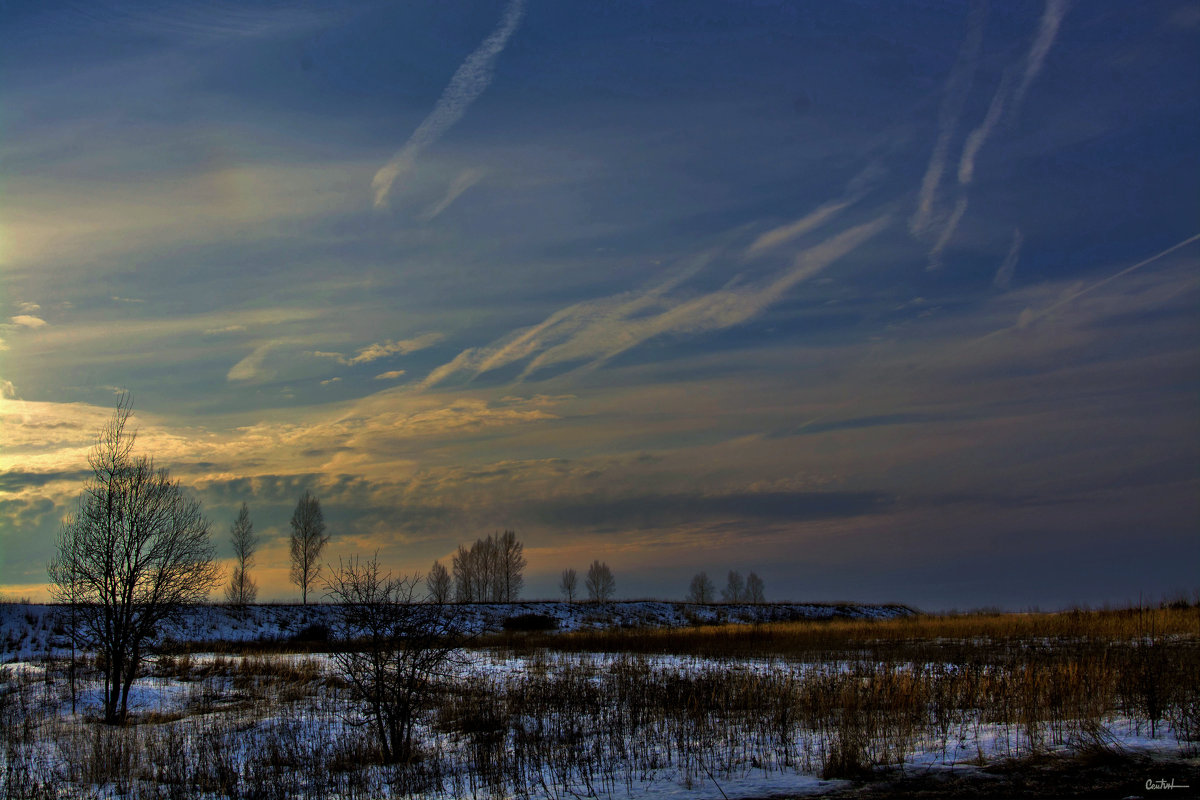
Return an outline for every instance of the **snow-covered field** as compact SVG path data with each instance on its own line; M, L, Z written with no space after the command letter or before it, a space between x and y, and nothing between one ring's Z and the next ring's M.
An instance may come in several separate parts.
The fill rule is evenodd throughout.
M226 656L200 654L163 663L136 685L130 709L141 724L112 730L94 723L102 704L95 681L82 680L74 714L63 675L48 674L46 664L23 662L6 666L7 704L32 733L27 741L11 736L0 762L12 793L21 774L27 788L51 788L62 796L276 796L345 797L410 792L433 798L521 796L557 800L572 797L688 798L708 800L820 794L850 783L819 777L846 741L847 729L835 723L806 727L799 709L793 726L710 703L706 708L651 711L635 722L634 706L619 699L634 676L656 691L681 683L693 688L745 685L746 679L797 687L816 676L845 675L848 667L763 660L750 664L694 657L639 657L593 654L516 655L477 650L456 668L455 682L471 703L483 694L511 713L518 694L528 702L517 719L493 720L494 728L462 719L463 701L454 702L452 714L432 710L421 726L423 761L408 776L393 767L371 766L369 735L356 722L332 676L334 664L323 655ZM1146 723L1115 715L1093 730L1066 720L1029 726L985 721L979 713L964 710L941 728L935 723L892 726L893 742L864 742L867 754L905 772L973 771L994 760L1099 745L1173 756L1195 744L1180 741L1167 723L1151 733ZM551 690L576 693L566 709L529 702L525 694ZM287 677L274 676L272 665L283 665Z
M568 652L495 648L465 650L443 677L442 687L419 717L416 761L383 766L362 708L353 703L334 657L323 653L196 653L157 656L134 686L129 707L135 724L114 728L97 723L102 706L97 673L85 665L73 694L64 660L38 648L56 638L44 606L7 606L0 637L11 657L0 669L0 796L91 797L360 797L499 798L755 798L816 795L848 787L871 774L974 774L1001 760L1080 751L1134 751L1172 760L1197 757L1198 688L1188 679L1196 650L1176 637L1130 643L1131 650L1091 659L1088 642L1061 643L1072 651L1055 654L1047 641L986 661L953 663L880 657L804 660L765 653L757 657ZM272 620L271 637L283 642L300 627L321 623L321 609L298 618L294 607L262 607L245 614L237 627L225 609L201 609L188 622L212 641L263 640L251 623ZM1144 703L1146 690L1163 695L1157 707ZM583 627L588 621L564 619L562 628ZM532 604L514 613L546 613Z

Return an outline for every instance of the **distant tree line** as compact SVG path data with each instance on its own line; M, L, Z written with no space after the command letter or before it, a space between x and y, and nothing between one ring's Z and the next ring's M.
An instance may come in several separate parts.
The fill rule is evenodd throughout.
M752 571L744 580L739 571L732 570L728 573L726 587L721 591L720 600L725 603L748 603L757 604L765 602L764 582ZM701 571L692 578L689 587L687 598L690 602L707 604L717 602L717 594L715 586L705 571Z

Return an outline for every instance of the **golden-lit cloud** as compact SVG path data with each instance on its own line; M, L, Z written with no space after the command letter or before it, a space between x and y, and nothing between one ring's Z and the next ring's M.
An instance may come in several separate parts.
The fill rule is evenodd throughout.
M317 351L311 351L311 355L315 357L334 359L340 363L351 366L370 362L395 355L406 355L435 345L445 337L442 333L431 332L413 338L396 341L386 340L382 342L370 344L362 348L352 357L347 357L339 352Z
M10 317L9 323L15 326L33 329L41 328L47 324L43 319L35 316L22 314Z
M276 349L285 342L279 341L268 341L256 346L253 351L231 367L226 376L228 381L246 382L263 380L273 374L266 365L266 360L271 351Z

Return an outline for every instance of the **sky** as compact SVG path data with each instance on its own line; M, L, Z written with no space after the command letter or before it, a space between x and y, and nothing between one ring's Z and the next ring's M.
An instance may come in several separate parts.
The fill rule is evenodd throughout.
M223 565L230 560L229 527L244 501L263 541L252 574L265 601L298 598L288 579L289 516L305 489L319 496L331 536L326 561L372 552L396 572L422 572L478 537L512 528L526 545L526 598L556 597L560 571L606 561L620 597L682 599L694 573L757 572L770 600L901 602L928 609L1122 604L1200 588L1200 24L1196 1L795 2L474 0L337 3L47 2L0 4L0 594L43 599L56 537L87 479L86 453L123 392L132 398L138 446L201 501Z

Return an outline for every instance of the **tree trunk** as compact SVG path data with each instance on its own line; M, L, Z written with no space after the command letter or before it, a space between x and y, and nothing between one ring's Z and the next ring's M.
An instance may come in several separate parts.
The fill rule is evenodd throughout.
M123 724L127 717L128 696L131 685L136 676L136 672L140 661L140 649L136 644L128 661L125 666L125 673L121 693L121 706L120 719Z
M118 717L117 710L120 698L120 688L122 675L121 660L117 648L110 648L108 654L108 663L105 678L105 710L104 723L109 724L117 724L121 721Z

